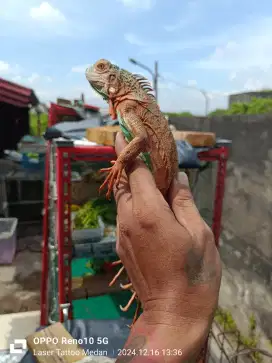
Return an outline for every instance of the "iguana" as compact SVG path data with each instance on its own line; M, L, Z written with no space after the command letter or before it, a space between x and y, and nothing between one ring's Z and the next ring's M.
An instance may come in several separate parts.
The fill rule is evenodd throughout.
M118 119L120 127L128 144L110 168L101 169L104 171L109 172L109 174L100 188L101 191L108 183L108 188L107 197L110 197L114 184L118 185L123 168L138 156L141 157L152 172L157 186L165 197L172 180L178 171L178 158L176 144L167 120L161 112L154 96L152 88L147 79L140 75L136 75L124 70L102 58L86 70L86 77L92 88L106 100L109 104L109 109L112 119Z
M165 198L172 180L176 175L178 171L178 158L176 144L167 120L161 112L154 96L152 88L147 79L140 75L136 75L124 70L102 58L86 70L86 77L92 88L106 100L109 104L109 109L112 119L118 119L121 130L128 144L123 150L116 161L112 161L113 167L101 169L101 171L109 172L109 174L100 188L101 191L108 183L108 189L107 196L109 199L115 182L118 187L123 169L138 156L141 157L153 174L157 187ZM119 307L124 311L128 310L135 298L138 299L131 283L125 285L121 285L122 288L131 290L132 296L128 303L125 307ZM124 265L110 283L110 287L114 283L124 270ZM136 320L139 310L139 300L133 322ZM113 265L118 265L123 262L117 260Z

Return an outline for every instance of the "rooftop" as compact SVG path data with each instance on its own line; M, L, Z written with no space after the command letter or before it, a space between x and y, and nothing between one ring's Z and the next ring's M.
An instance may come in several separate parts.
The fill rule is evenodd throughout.
M33 106L39 105L39 101L33 90L12 82L6 80L2 78L0 78L0 101L6 103L11 104L18 107L28 107L29 103Z

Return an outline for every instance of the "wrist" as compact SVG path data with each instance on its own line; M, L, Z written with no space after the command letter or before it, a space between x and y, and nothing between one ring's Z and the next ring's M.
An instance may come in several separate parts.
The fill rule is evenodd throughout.
M131 354L131 359L125 362L140 363L159 363L163 362L172 363L178 363L192 361L196 360L205 342L208 335L209 329L207 325L183 320L179 326L175 325L170 325L164 322L162 323L152 323L149 318L148 314L144 312L132 328L130 335L123 351L127 355ZM125 357L119 357L116 362L117 363L123 362Z
M213 319L216 306L217 306L217 300L208 302L198 299L193 299L189 296L179 294L178 298L149 300L144 305L144 317L146 322L152 325L156 324L161 325L175 326L179 328L182 327L186 328L196 325L206 326L210 325Z

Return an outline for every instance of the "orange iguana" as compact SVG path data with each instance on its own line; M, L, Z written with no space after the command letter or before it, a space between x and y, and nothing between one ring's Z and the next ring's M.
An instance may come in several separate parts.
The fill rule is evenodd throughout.
M140 75L135 75L112 64L106 60L102 59L86 70L86 77L92 88L106 100L109 104L110 114L113 120L118 117L119 125L128 144L121 153L116 161L112 162L113 166L109 168L101 169L101 171L107 171L109 174L103 184L101 185L100 190L108 184L108 188L107 197L110 198L110 196L115 182L118 186L123 169L138 156L142 158L153 174L157 187L165 197L172 181L178 171L178 158L175 140L168 124L167 120L161 112L152 93L152 89L148 81ZM133 295L125 307L120 307L122 311L127 311L135 298L137 298L136 294L131 283L124 285L120 284L123 289L130 289ZM124 266L122 266L109 285L113 285L124 270ZM140 306L139 300L138 304L132 325L137 318ZM114 265L122 264L121 260L114 263Z
M172 180L178 170L178 158L175 140L168 124L167 120L161 112L152 93L152 89L147 79L140 75L135 75L110 63L109 61L102 59L86 70L86 77L92 88L106 100L109 104L110 116L115 120L118 116L119 125L128 144L115 162L112 162L114 166L101 170L110 172L105 181L101 186L100 191L108 184L108 188L107 197L110 197L114 184L118 185L123 168L138 156L140 156L151 170L158 188L164 196L166 195Z

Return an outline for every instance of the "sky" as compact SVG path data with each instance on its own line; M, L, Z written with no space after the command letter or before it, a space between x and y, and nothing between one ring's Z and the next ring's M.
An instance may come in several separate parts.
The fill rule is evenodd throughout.
M227 108L228 94L272 87L272 1L264 0L260 3L252 0L166 0L81 0L77 2L73 0L3 0L0 9L0 77L13 81L31 88L35 91L42 102L56 101L56 97L71 98L79 98L82 91L88 103L102 107L107 106L90 88L84 74L86 67L101 58L105 58L134 73L141 73L151 80L150 74L129 62L129 57L133 58L152 69L157 60L160 76L159 80L158 99L162 110L166 112L179 112L188 111L201 115L205 113L205 98L202 91L207 95L209 111L218 108Z

